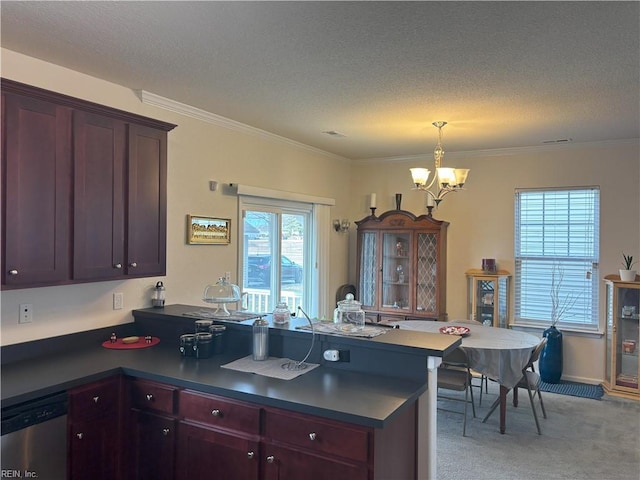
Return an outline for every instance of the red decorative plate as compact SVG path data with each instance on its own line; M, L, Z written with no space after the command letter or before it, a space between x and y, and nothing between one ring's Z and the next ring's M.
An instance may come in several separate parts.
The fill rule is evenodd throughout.
M447 327L442 327L439 329L440 333L452 335L456 335L463 336L469 335L470 331L471 330L467 327L461 326L445 326Z

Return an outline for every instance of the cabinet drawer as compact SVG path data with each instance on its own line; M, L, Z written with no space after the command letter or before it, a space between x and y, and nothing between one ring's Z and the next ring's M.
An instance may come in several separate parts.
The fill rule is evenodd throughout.
M176 396L178 389L170 386L139 380L130 380L130 395L132 406L144 410L152 410L172 414L175 412Z
M256 406L218 397L214 395L204 394L192 391L179 391L179 413L182 417L217 427L254 434L260 434L260 408Z
M322 418L305 416L298 414L273 410L267 410L265 421L265 436L271 440L284 443L316 452L366 462L369 457L369 448L370 430Z
M74 420L88 420L93 418L97 418L112 414L118 411L120 392L120 381L119 376L102 381L96 382L86 386L71 390L69 393L69 415Z

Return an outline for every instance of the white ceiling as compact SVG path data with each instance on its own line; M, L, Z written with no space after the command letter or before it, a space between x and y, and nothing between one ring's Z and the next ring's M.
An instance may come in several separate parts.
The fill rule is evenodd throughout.
M535 146L547 141L571 139L574 143L639 138L640 125L640 2L211 2L1 2L1 46L134 89L141 89L344 157L356 159L417 155L432 151L438 134L431 122L441 119L450 123L443 131L443 145L448 152ZM334 130L346 135L342 139L321 132Z

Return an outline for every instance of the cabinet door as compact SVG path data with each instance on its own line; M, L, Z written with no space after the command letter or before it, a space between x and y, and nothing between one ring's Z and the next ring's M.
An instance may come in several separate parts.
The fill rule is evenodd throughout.
M362 304L364 308L372 308L377 309L378 305L377 289L379 284L378 251L378 232L362 232L359 237L360 247L359 270L359 300Z
M391 309L395 312L409 313L413 308L413 302L411 284L412 273L411 250L411 234L407 232L391 232L382 234L382 303L381 308L387 310Z
M117 418L108 416L98 419L71 423L69 429L69 480L112 480L117 478L118 463Z
M99 115L76 111L74 115L74 163L75 167L74 184L74 278L79 280L116 278L124 275L123 265L125 261L124 242L124 190L125 122Z
M2 206L3 224L2 281L3 285L19 287L59 283L70 280L71 197L70 110L48 102L6 93L3 97L3 132L4 146L2 155L4 196Z
M133 432L129 432L133 443L130 454L133 464L129 473L131 478L138 480L173 480L175 476L175 468L176 420L172 418L132 409L131 413Z
M126 269L128 275L137 276L164 275L166 271L166 228L167 136L166 132L133 124L129 124L128 186L127 245L128 251Z
M179 426L178 439L176 479L181 480L210 480L214 479L235 480L250 480L258 478L259 470L259 442L245 437L219 431L182 421Z
M613 352L612 358L613 364L613 386L621 390L638 393L640 369L638 347L640 340L639 315L640 307L640 286L621 283L616 285L613 314L614 322L612 342Z
M349 463L339 461L326 457L317 456L275 445L267 444L265 448L263 463L264 480L296 480L300 479L311 480L366 480L370 477L366 464Z
M417 234L416 243L416 259L417 263L416 270L416 311L426 314L431 315L436 318L444 311L443 306L444 302L441 298L441 290L444 289L444 283L442 279L444 267L440 258L440 246L438 242L439 236L437 232L423 232Z

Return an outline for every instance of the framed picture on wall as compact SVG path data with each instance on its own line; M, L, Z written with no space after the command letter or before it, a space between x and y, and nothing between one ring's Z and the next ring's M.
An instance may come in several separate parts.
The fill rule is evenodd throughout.
M230 229L231 223L230 219L223 219L205 216L187 215L187 244L230 244Z

